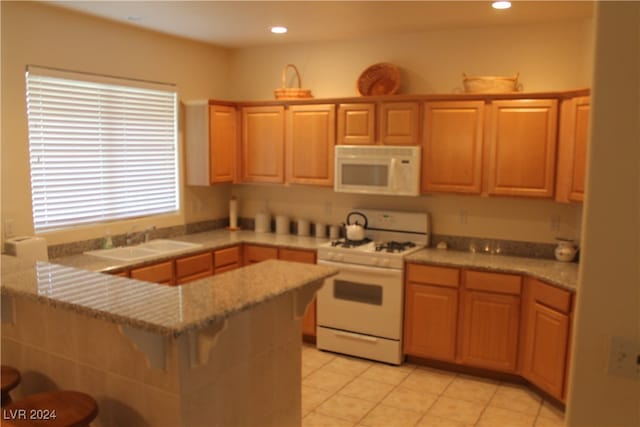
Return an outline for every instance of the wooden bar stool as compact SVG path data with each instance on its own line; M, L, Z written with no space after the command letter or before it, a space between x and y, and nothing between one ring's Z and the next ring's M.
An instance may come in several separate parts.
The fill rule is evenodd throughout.
M4 406L12 402L9 392L15 388L20 382L21 378L20 373L15 369L9 366L5 365L1 365L1 370L0 374L1 380L1 405Z
M85 427L96 418L98 411L97 403L91 396L77 391L56 391L34 394L2 407L3 416L2 425L17 427Z

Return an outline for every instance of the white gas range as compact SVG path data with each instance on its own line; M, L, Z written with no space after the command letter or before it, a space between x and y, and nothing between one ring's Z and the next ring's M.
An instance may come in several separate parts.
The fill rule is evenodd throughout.
M359 241L339 240L329 242L318 247L318 263L338 267L341 273L327 280L318 294L317 305L317 348L395 364L402 364L402 325L404 297L403 270L405 256L428 246L430 237L429 215L425 213L399 212L363 209L358 209L368 220L365 239Z

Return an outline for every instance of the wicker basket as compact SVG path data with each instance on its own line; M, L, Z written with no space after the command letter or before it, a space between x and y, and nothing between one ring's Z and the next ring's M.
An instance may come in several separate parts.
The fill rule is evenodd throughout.
M301 79L300 74L296 66L292 64L288 64L283 68L282 75L282 87L274 90L275 98L278 99L304 99L313 98L311 90L307 89L301 89ZM295 72L297 78L298 84L298 88L286 88L286 76L288 68L292 68Z
M463 73L463 81L465 92L470 93L494 93L517 92L519 88L518 82L519 72L513 77L489 76L468 76Z
M395 94L398 90L400 86L400 71L395 65L388 63L377 63L364 70L357 81L357 89L360 94L364 96L387 95Z

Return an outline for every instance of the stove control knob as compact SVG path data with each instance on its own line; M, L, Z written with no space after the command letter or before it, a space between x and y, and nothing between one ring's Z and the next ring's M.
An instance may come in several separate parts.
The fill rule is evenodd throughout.
M384 258L379 260L378 264L383 267L388 267L390 263L390 260L386 258Z

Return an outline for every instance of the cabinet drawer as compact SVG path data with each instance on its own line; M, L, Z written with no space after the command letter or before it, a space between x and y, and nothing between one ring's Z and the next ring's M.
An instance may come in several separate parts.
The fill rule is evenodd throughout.
M279 259L283 260L299 262L303 263L316 264L316 252L309 250L301 250L281 248L279 251Z
M191 276L197 276L197 278L205 277L213 274L212 257L212 253L208 252L176 259L176 277L178 281Z
M217 269L221 267L226 266L231 264L235 264L240 262L240 250L239 246L235 246L227 248L214 251L214 267Z
M458 288L460 280L460 270L455 268L442 267L427 265L408 263L407 266L407 281L417 283L437 285Z
M475 290L516 295L520 295L521 289L522 278L520 275L496 273L469 270L465 272L465 288Z
M535 279L531 279L533 299L541 304L564 313L569 313L571 308L571 292L547 284Z
M131 278L151 282L167 284L174 284L173 275L173 260L134 269L131 270Z
M225 265L220 267L216 267L214 271L215 275L220 274L229 271L234 270L241 267L241 265L238 261L238 263L234 263Z
M245 245L244 252L245 264L260 262L269 259L278 259L278 248L274 247L254 245Z

